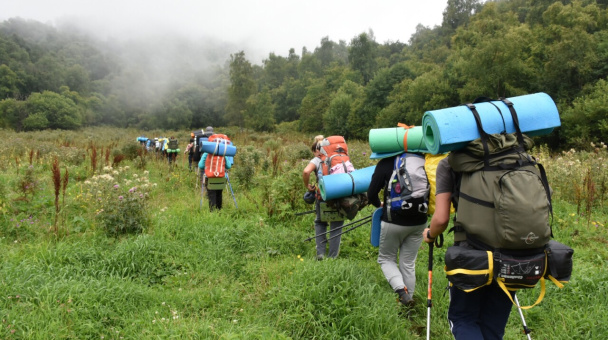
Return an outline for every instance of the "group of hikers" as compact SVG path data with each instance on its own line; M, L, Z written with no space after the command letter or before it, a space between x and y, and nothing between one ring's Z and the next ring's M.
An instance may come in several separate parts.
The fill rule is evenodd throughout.
M380 161L372 168L356 170L349 158L346 142L342 136L315 136L310 148L314 156L303 169L302 176L305 189L304 201L314 205L315 248L317 261L339 257L341 238L343 230L345 220L354 218L363 207L369 204L377 209L365 222L372 222L371 244L378 247L377 262L397 301L407 309L415 306L416 273L415 269L418 252L423 242L429 245L429 271L427 340L430 336L430 319L433 246L442 247L444 231L453 220L454 243L445 251L445 270L449 283L449 305L447 315L451 332L455 339L502 339L513 306L519 309L526 335L531 338L516 293L518 289L535 287L540 281L542 289L540 296L530 308L539 303L545 295L544 280L548 279L560 287L570 280L573 249L551 239L551 192L543 168L529 152L535 143L521 132L517 115L510 100L502 99L512 116L514 132L486 133L474 105L467 106L476 119L479 137L448 152L432 152L421 147L408 148L409 143L417 137L410 126L400 125L405 131L398 151L382 153L372 151L373 158ZM231 169L236 149L225 134L216 134L211 126L193 133L185 151L190 169L197 163L203 188L207 193L210 210L222 209L222 192L229 180L226 170ZM179 150L172 138L147 140L146 148L153 145L157 153L165 151L170 165ZM346 194L330 197L327 183L344 173ZM362 182L367 182L364 192L354 190ZM360 173L367 177L361 182ZM418 133L422 145L422 133Z
M550 191L543 168L528 152L533 145L532 140L521 133L515 116L516 133L487 134L480 129L481 138L472 141L462 149L439 155L433 168L425 167L429 154L416 150L408 151L407 146L401 151L380 156L371 176L366 193L367 202L381 211L377 263L398 300L407 310L415 305L416 274L415 269L417 255L423 241L429 245L429 272L432 277L432 247L443 245L443 237L454 211L454 245L449 247L445 255L446 273L449 283L449 305L447 315L451 332L455 339L502 339L513 306L519 309L526 336L530 337L516 294L517 289L535 287L537 282L541 282L542 292L534 305L538 304L544 295L544 278L549 279L559 287L570 279L572 249L553 240L549 219L552 212ZM324 214L327 204L339 210L342 203L323 199L321 187L326 186L333 169L349 173L354 189L357 171L348 170L345 140L315 136L311 146L314 156L303 170L302 177L306 192L303 199L308 203L315 203L315 222L316 260L338 257L342 234L352 229L343 231L345 215L340 219ZM432 280L429 276L428 316L430 320L430 285ZM316 186L311 179L313 172L317 180ZM430 321L427 330L427 338L430 337ZM465 169L472 164L479 167L472 169ZM345 144L336 147L334 143ZM495 202L493 196L500 197Z
M212 126L208 126L203 130L197 130L191 133L189 141L184 152L188 159L188 168L190 171L195 170L201 182L201 187L206 193L210 210L218 210L222 208L222 192L228 182L228 174L226 170L232 167L235 150L230 140L226 135L215 133ZM159 157L166 157L169 165L174 164L177 156L181 151L179 147L178 139L172 136L168 138L162 137L150 139L140 135L136 140L150 152L154 152Z

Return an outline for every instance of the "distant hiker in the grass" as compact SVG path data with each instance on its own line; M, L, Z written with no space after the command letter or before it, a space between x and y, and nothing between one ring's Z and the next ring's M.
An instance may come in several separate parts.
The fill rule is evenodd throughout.
M169 165L171 165L174 160L175 160L177 155L180 151L178 147L178 140L174 137L172 136L168 139L165 150L166 152Z
M232 168L232 157L225 157L222 155L216 155L204 152L198 164L198 166L202 173L201 177L206 190L209 203L209 207L211 211L218 209L218 210L222 209L222 194L227 182L227 177L226 170ZM226 135L213 133L213 128L209 126L206 129L206 136L208 133L209 140L230 141Z
M335 221L326 221L322 213L323 207L325 204L318 193L318 189L314 184L310 183L311 174L314 173L317 177L318 184L318 173L322 168L321 151L321 143L325 137L318 135L314 139L311 149L315 157L310 161L303 171L303 181L305 186L308 191L317 191L317 198L315 204L316 217L314 223L315 230L316 254L317 260L321 260L325 257L327 245L329 241L329 250L327 254L328 258L334 258L338 257L340 248L342 227L344 222L343 220ZM327 233L328 223L330 229L329 236L330 240L328 241Z
M191 138L188 145L187 146L185 151L184 154L188 154L188 165L190 172L192 169L192 165L194 153L194 138Z
M369 203L377 207L382 207L381 229L380 233L379 252L377 260L385 277L403 305L410 306L414 304L413 299L416 281L415 270L415 263L422 240L422 230L426 227L428 205L429 185L424 168L425 160L423 155L415 153L405 153L395 156L381 159L376 167L367 192ZM383 203L378 195L384 189Z

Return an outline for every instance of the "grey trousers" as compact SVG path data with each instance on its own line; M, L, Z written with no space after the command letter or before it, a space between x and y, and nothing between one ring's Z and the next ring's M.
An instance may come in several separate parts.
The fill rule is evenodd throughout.
M382 272L393 290L395 290L407 287L408 293L411 299L413 297L416 283L415 268L415 263L419 249L423 239L422 232L426 227L426 223L415 226L402 226L382 221L380 238L379 251L377 262L380 264Z
M314 223L315 231L316 253L318 257L325 257L328 242L329 243L329 249L327 257L332 258L337 258L339 253L341 240L341 235L335 236L342 232L342 226L345 221L322 222L320 218L320 208L318 200L315 204L316 216ZM329 234L326 234L329 225L330 230ZM327 241L327 240L331 238L331 240Z

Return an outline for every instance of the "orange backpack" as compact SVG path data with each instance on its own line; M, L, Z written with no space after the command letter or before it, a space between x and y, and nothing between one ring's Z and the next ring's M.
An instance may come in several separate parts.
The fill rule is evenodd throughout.
M348 148L343 136L331 136L321 140L320 145L322 174L327 175L337 173L348 173L355 170L348 155Z
M205 176L209 178L221 178L225 177L225 165L226 163L224 155L217 155L208 153L205 162ZM230 139L224 134L215 134L208 137L208 142L213 142L220 143L231 144Z

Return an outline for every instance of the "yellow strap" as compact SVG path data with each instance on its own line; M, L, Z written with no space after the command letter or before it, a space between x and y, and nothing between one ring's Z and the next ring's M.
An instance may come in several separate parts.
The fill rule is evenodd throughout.
M529 309L535 306L540 303L543 299L545 294L545 282L544 278L541 277L540 282L541 287L541 291L540 295L534 304L529 306L519 306L518 308L525 310ZM504 283L504 279L503 278L499 278L498 277L497 282L500 287L507 295L514 305L517 307L517 305L514 301L512 296L507 288Z
M559 281L557 279L550 275L548 275L548 277L557 287L561 289L562 288L565 286Z
M491 273L491 270L486 269L480 270L472 270L460 268L459 268L451 270L447 271L446 270L446 275L466 274L471 275L482 275L486 274L486 275Z

